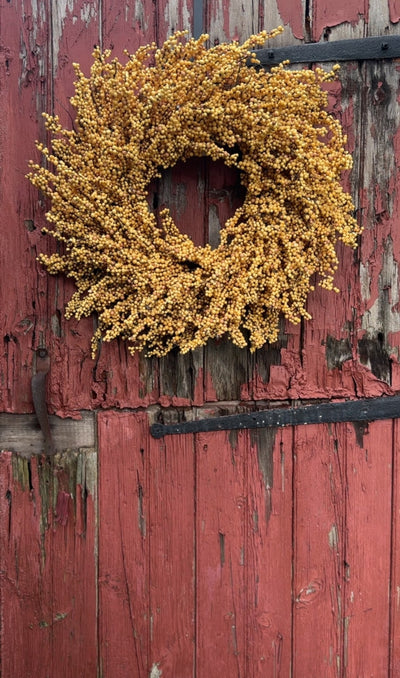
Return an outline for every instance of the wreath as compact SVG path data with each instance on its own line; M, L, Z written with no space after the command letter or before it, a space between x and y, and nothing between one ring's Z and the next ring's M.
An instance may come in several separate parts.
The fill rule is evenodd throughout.
M47 162L42 165L31 163L30 181L51 200L47 219L54 226L49 232L61 245L57 253L39 257L50 274L64 273L75 280L76 290L66 308L66 316L80 318L96 312L99 323L91 344L94 351L101 336L106 342L118 337L128 340L131 352L145 349L149 355L163 355L177 346L183 353L205 344L211 338L226 336L240 347L250 344L251 351L277 339L280 314L295 324L309 316L305 304L316 273L319 285L333 290L333 277L338 264L335 246L337 239L354 248L360 230L353 216L353 203L340 184L341 173L352 166L339 122L326 111L327 97L322 84L337 78L336 70L289 70L286 63L267 71L261 69L254 50L279 33L281 28L253 36L241 45L235 42L206 49L207 35L187 41L180 31L158 48L153 44L140 48L123 63L96 48L89 78L76 66L75 94L71 101L77 115L72 129L63 128L58 117L45 114L47 127L52 136L51 150L37 143ZM223 226L218 247L195 246L191 238L180 232L167 210L162 211L159 219L148 206L148 185L166 169L195 156L207 156L238 169L245 192L244 202Z

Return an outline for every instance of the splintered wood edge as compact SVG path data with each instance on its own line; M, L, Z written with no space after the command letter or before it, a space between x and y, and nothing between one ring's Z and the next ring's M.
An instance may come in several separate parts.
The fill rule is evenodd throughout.
M35 414L22 414L0 413L0 450L14 452L24 456L44 454L44 439ZM52 435L57 452L68 449L96 448L96 418L94 412L85 411L80 413L81 419L71 419L54 416L49 417Z

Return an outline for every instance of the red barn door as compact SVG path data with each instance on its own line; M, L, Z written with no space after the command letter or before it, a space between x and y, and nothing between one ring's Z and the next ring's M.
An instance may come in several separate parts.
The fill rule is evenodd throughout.
M317 288L308 301L312 320L298 326L282 323L280 341L253 354L217 341L185 357L172 353L161 360L130 357L124 344L103 345L96 363L90 357L91 320L65 322L62 311L73 290L68 280L48 276L36 261L37 254L53 247L42 231L46 206L25 179L28 159L35 157L34 139L46 140L41 111L56 111L67 125L75 60L87 71L93 45L112 47L116 56L154 40L160 44L174 29L203 27L213 42L244 38L260 29L286 25L277 46L400 33L400 10L393 0L348 1L344 2L282 0L254 3L186 0L119 2L108 0L58 2L0 1L0 147L1 177L0 318L3 342L0 364L0 476L1 678L213 678L220 675L250 678L400 676L400 513L399 420L361 424L343 423L235 431L188 433L155 440L149 428L156 419L166 423L324 400L392 395L400 390L399 236L399 68L397 60L347 61L329 92L330 107L346 131L355 166L346 180L364 230L357 253L339 246L338 295ZM198 243L218 238L218 231L240 201L239 176L222 165L198 159L165 173L155 190L159 207L168 205L178 225ZM37 348L45 348L50 358L46 397L58 453L55 457L42 456L43 439L33 412L31 378L40 361Z

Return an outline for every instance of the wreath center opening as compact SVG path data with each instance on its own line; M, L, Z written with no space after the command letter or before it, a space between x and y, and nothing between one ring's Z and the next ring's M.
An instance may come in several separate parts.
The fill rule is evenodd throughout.
M221 160L214 161L207 157L193 157L185 162L179 160L175 166L161 171L161 177L150 184L148 195L149 208L155 214L158 226L161 227L162 221L160 214L166 208L182 234L188 236L196 247L203 247L208 243L213 250L220 246L220 236L225 224L243 204L246 191L241 182L241 173L237 168L228 166Z

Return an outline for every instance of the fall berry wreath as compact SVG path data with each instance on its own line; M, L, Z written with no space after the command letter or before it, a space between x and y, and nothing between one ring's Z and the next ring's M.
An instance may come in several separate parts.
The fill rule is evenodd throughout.
M101 336L107 342L119 336L129 341L131 352L144 349L151 355L163 355L176 346L184 353L206 343L209 338L225 335L242 348L248 341L252 350L277 339L279 315L297 324L302 316L307 318L306 301L313 274L318 273L319 284L331 290L338 262L334 247L337 239L354 248L359 229L352 215L352 202L339 183L341 172L352 165L339 122L326 112L327 96L320 84L336 78L336 70L288 70L285 63L267 72L258 67L254 50L279 33L280 29L250 37L244 44L221 44L206 50L207 35L185 41L183 32L171 36L159 50L153 43L128 56L125 66L96 48L89 78L76 66L75 96L70 100L76 112L75 129L63 129L57 116L46 115L46 124L53 137L51 150L37 144L46 159L45 167L32 163L29 179L50 198L50 209L46 217L54 226L50 233L63 244L59 253L40 256L40 260L51 274L62 272L74 279L77 289L67 306L66 316L79 318L96 312L99 326L92 341L93 350ZM194 156L207 156L237 168L246 191L244 202L222 228L219 247L196 247L190 238L178 230L167 209L162 212L160 224L148 205L148 185L162 170Z

